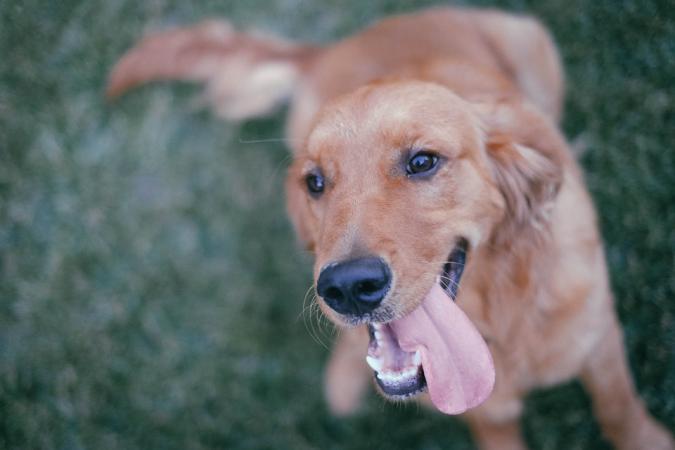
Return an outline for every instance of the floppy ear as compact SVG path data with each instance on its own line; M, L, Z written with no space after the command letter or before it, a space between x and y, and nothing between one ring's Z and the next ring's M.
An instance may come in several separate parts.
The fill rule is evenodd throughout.
M560 166L543 154L530 147L513 142L510 138L502 136L490 138L487 144L487 149L495 179L505 201L506 213L511 220L518 226L542 224L547 220L560 186L562 175Z
M486 140L486 151L490 168L494 179L504 201L505 217L511 230L516 230L531 226L542 228L548 220L563 179L563 166L566 156L566 150L564 142L551 122L533 109L516 104L501 104L481 109Z

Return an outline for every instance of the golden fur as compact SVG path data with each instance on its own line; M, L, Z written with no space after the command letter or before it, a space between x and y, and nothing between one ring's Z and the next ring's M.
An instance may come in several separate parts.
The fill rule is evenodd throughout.
M393 283L378 319L393 320L415 309L429 289L457 236L466 237L471 249L457 301L487 341L496 366L497 382L487 402L465 415L482 449L525 449L518 427L523 398L529 390L580 377L592 397L594 410L607 437L621 449L674 449L672 437L649 416L636 394L627 367L620 328L614 309L595 215L579 169L556 125L562 110L563 78L557 53L548 33L534 19L490 11L443 8L387 19L343 41L324 47L301 45L234 30L222 21L150 35L124 57L112 72L108 94L115 95L139 83L160 78L180 78L206 82L208 97L225 117L242 118L265 113L286 96L292 98L287 130L294 157L287 179L288 211L301 239L315 254L315 277L326 263L366 254L380 255L392 267ZM364 360L368 335L362 326L345 329L337 340L326 374L326 397L336 415L354 411L372 375ZM402 172L400 161L412 147L432 150L441 156L441 168L431 180L412 181ZM316 200L306 193L304 178L314 167L321 167L328 183L325 194ZM323 311L340 326L351 323L321 303Z

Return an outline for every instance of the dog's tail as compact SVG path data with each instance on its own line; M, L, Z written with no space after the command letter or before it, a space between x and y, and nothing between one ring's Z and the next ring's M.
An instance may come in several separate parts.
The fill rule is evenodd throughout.
M278 105L290 97L302 76L320 51L319 47L294 43L250 32L238 32L226 21L206 21L191 27L181 28L151 34L143 39L120 59L111 71L106 92L108 98L115 98L130 89L148 82L158 80L180 80L191 81L205 84L205 97L219 114L229 119L243 119L268 114Z

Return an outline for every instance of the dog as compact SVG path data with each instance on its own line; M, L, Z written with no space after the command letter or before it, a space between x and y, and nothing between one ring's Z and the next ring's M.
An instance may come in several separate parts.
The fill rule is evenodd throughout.
M205 84L205 97L223 118L239 120L268 114L286 100L290 103L286 133L293 156L286 184L288 211L300 240L315 255L314 276L319 305L326 316L343 329L336 342L324 377L329 409L339 416L353 412L371 379L384 398L399 400L418 396L445 414L463 414L481 449L525 449L519 428L524 396L531 390L579 377L592 399L594 412L607 438L619 449L675 449L671 435L649 415L635 391L626 361L620 325L615 312L595 213L573 153L558 129L564 93L563 71L555 45L545 28L536 19L496 11L443 7L387 18L342 41L326 46L302 44L256 33L237 31L225 21L214 21L148 35L123 56L111 72L106 94L112 98L140 84L156 80L187 80Z

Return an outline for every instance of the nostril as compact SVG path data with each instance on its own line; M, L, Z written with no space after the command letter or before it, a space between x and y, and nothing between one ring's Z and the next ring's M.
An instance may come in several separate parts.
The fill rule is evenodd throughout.
M372 280L366 280L368 281L359 282L355 287L356 292L359 292L365 294L370 294L380 290L382 283L378 283Z
M339 288L335 287L328 287L324 292L324 293L323 297L335 301L341 301L343 298L343 294L341 290Z
M352 291L356 300L370 304L379 303L384 297L388 288L388 282L384 279L379 279L375 280L366 280L358 282L355 284Z

